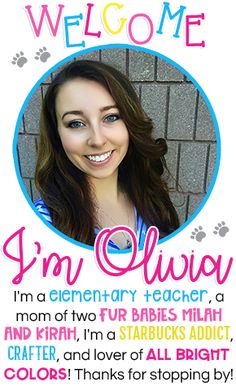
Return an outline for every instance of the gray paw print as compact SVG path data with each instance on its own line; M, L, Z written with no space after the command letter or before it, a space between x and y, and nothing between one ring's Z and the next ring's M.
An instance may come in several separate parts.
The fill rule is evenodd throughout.
M16 54L13 58L12 63L13 65L17 64L16 65L21 68L23 67L26 62L27 64L27 58L25 57L23 52L21 50L20 53L16 53Z
M39 51L36 52L35 60L36 58L36 60L40 60L42 62L46 62L51 55L50 54L47 50L46 47L42 47L44 48L40 48Z
M222 237L225 237L226 234L229 230L230 229L226 226L224 221L221 222L217 224L219 225L214 227L215 230L212 232L217 235L217 234Z
M204 238L206 237L206 233L203 230L202 226L198 226L200 227L194 229L194 230L191 234L191 238L194 239L196 239L196 241L201 242L203 239Z

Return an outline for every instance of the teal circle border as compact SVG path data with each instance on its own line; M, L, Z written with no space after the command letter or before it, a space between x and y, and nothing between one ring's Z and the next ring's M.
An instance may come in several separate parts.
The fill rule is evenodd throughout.
M212 178L207 192L201 202L199 206L189 218L174 232L160 240L158 244L165 242L177 235L193 221L205 205L212 191L215 184L219 169L220 162L221 148L220 133L216 117L214 111L208 98L203 90L193 77L182 67L171 59L155 51L142 47L124 44L110 44L108 45L94 46L90 48L79 51L70 55L59 62L49 69L35 84L27 96L19 113L15 129L13 141L13 155L16 174L22 191L28 203L36 214L45 224L48 227L66 240L74 244L89 250L94 250L93 246L86 245L67 236L58 230L44 219L37 210L29 196L21 176L18 159L17 148L19 129L25 110L33 94L40 85L44 79L59 67L65 63L79 56L96 50L100 50L118 48L122 48L139 51L143 51L149 54L160 58L168 62L182 72L193 83L200 93L204 100L210 112L214 125L216 136L216 162ZM115 251L113 253L124 253L127 251Z

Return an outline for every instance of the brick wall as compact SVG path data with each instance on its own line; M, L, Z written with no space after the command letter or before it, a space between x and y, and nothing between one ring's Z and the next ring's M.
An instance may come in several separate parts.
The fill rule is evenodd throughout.
M114 48L95 51L79 56L84 59L100 60L114 66L128 75L134 86L145 110L152 119L155 125L155 137L164 137L167 141L169 149L166 159L170 171L173 178L169 178L169 184L172 200L179 214L181 222L186 221L191 214L196 210L207 192L214 171L216 156L216 135L213 121L205 102L199 92L189 79L174 66L160 58L141 51ZM51 74L40 86L32 97L25 111L19 132L18 148L19 162L22 178L30 197L34 200L39 197L34 184L34 174L41 101L46 89L54 74Z

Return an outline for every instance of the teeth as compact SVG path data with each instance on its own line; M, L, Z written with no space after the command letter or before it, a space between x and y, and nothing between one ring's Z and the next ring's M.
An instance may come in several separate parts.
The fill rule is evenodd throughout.
M101 162L105 160L110 157L110 156L112 152L113 151L109 151L109 152L99 155L90 155L86 156L90 161L97 162Z

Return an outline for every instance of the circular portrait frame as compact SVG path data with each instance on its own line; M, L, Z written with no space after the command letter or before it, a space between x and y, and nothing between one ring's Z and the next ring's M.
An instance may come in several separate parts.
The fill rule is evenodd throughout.
M157 65L161 75L159 82L161 92L158 98L164 98L167 102L159 113L159 117L156 118L163 128L156 134L160 137L164 136L172 153L170 163L174 164L174 168L170 167L170 174L175 176L170 183L172 189L171 198L176 208L181 207L181 200L186 199L184 206L181 225L172 233L160 240L159 244L170 240L184 229L194 220L205 205L211 194L217 178L220 162L220 153L221 149L220 134L216 117L210 102L204 91L194 78L187 71L174 61L159 53L142 47L120 44L110 45L98 46L82 50L67 57L49 69L36 83L27 96L23 104L18 117L15 129L13 143L13 153L16 175L25 198L36 215L52 230L66 240L89 250L93 250L93 246L88 245L67 236L45 220L35 207L33 201L32 187L26 185L27 177L23 175L20 160L19 138L23 133L21 129L24 115L32 97L46 79L70 61L90 56L99 51L106 54L114 50L128 51L134 53L134 71L140 63L135 62L135 55L139 55L143 65L143 73L136 78L132 75L133 84L142 101L141 102L148 115L152 115L153 106L150 102L150 93L156 94L156 81L155 76L150 77L148 66L144 63L150 55L153 59L153 72L157 73ZM194 170L190 171L186 184L184 178L184 165L188 165L192 149L198 152L202 143L204 146L203 150L206 164L201 165L204 176L201 186L202 191L197 188L195 192L188 188L188 181L195 181ZM191 103L192 116L188 118L187 126L192 122L190 128L178 131L178 124L181 125L181 120L172 124L177 114L181 114L181 104L189 97L195 98L197 104ZM201 114L201 109L205 111L210 118L211 134L207 142L195 115ZM189 92L182 101L179 92L185 85ZM211 160L211 171L208 170L213 144L215 152ZM167 69L173 73L171 82L166 75ZM181 191L174 190L173 184L178 183ZM208 124L202 117L203 126ZM164 107L164 118L160 119L160 114L163 114ZM125 253L124 249L114 252ZM100 56L97 60L103 61ZM150 116L155 122L155 117ZM106 63L110 64L105 57ZM195 109L198 104L198 111ZM177 100L177 105L173 106Z

